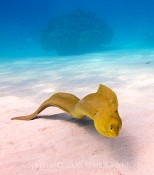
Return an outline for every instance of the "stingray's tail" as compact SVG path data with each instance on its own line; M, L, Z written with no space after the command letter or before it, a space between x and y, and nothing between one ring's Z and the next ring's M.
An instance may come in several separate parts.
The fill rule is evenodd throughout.
M33 114L25 116L23 116L12 118L12 120L29 120L33 119L41 112L48 107L53 106L57 107L70 114L72 114L73 109L77 103L78 103L80 99L75 96L75 95L67 93L57 93L51 96L51 97L41 104L41 105Z

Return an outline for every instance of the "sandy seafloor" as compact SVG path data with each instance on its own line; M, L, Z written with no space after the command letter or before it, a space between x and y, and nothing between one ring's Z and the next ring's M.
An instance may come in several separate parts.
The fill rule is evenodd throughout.
M154 50L145 50L143 51L116 51L90 54L79 56L52 58L48 57L42 58L28 58L24 60L16 59L8 60L6 59L0 62L0 175L30 175L77 174L84 175L88 174L121 175L150 175L154 173L154 77ZM92 121L87 118L82 120L72 119L71 116L56 108L49 108L42 112L39 118L31 121L11 121L11 117L30 114L46 99L54 93L59 91L72 93L81 98L88 94L96 91L100 83L107 85L115 91L118 97L119 103L119 112L123 122L123 127L118 137L110 139L100 135L96 132Z

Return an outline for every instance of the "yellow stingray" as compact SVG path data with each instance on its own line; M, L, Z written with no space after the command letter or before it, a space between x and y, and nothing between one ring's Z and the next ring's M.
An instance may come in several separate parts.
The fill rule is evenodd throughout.
M96 129L100 134L105 136L108 137L117 137L122 126L122 121L119 115L118 110L118 102L116 94L109 88L104 85L100 84L98 91L96 93L92 93L86 96L82 99L80 100L79 98L72 94L68 93L56 93L44 102L41 105L33 114L27 116L23 116L12 118L14 121L14 119L21 120L29 120L33 119L42 111L46 108L52 106L58 107L59 108L73 116L74 118L81 119L87 116L94 120L94 125Z

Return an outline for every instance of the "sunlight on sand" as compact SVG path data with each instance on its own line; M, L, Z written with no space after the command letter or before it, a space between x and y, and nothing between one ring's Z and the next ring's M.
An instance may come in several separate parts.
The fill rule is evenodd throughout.
M111 174L116 175L120 174L149 175L153 173L154 161L154 78L154 51L137 52L116 51L112 52L89 54L81 56L51 58L33 58L26 60L13 61L12 63L6 62L2 62L0 66L0 119L1 123L0 134L0 148L1 152L0 157L0 174L17 174L28 175L36 174L40 175L45 174L56 174L61 173L66 174L70 173L74 170L80 174L80 170L84 170L85 174L91 172L99 174ZM104 84L112 88L116 92L119 102L119 110L123 123L123 128L118 138L114 139L108 139L98 134L95 129L92 121L85 119L81 120L72 119L71 116L56 108L48 108L40 114L38 119L30 121L11 121L9 118L20 115L27 115L31 113L45 100L51 96L54 92L69 92L74 94L81 98L88 94L96 91L100 83Z

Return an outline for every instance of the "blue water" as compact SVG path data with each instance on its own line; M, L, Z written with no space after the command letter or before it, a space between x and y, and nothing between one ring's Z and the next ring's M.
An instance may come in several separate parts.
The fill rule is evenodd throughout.
M40 0L13 0L0 1L0 20L1 24L0 31L0 97L5 98L15 96L28 98L32 101L38 98L38 101L45 98L58 91L72 92L85 95L87 93L95 91L100 83L104 84L122 93L123 89L131 90L133 89L137 91L144 87L148 90L146 96L150 93L154 86L154 81L152 76L154 71L154 0L147 1L127 0L123 1L99 0L87 0L83 1L79 0L59 0L55 1L47 0L42 1Z
M52 0L43 0L45 1L37 0L0 0L0 59L22 58L42 56L49 56L56 55L56 51L54 50L47 51L42 48L41 41L42 32L47 26L50 19L55 16L73 12L78 9L85 11L91 11L96 13L98 17L106 21L113 31L114 35L110 44L106 47L109 49L135 49L133 50L142 49L154 49L154 0L115 0L117 1L111 0L59 0L54 1ZM88 53L88 47L87 50Z

